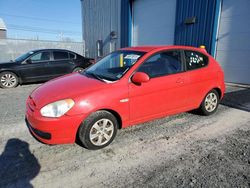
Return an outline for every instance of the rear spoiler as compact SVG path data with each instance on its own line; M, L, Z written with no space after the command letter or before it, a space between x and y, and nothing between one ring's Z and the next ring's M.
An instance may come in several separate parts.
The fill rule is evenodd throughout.
M202 46L198 47L207 53L206 46L204 45L200 45Z

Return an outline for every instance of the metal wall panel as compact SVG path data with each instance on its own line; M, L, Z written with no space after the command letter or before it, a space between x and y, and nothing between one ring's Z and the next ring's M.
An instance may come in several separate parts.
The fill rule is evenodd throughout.
M103 53L106 54L110 52L115 50L120 47L120 38L121 30L120 26L121 18L120 20L121 12L121 0L82 0L82 5L83 27L83 39L85 40L86 48L86 56L97 58L97 50L96 46L97 40L103 40ZM110 36L111 31L116 31L118 38L112 40Z
M173 45L174 41L175 24L176 8L176 0L134 0L132 6L133 23L132 42L132 46L149 45Z
M197 47L201 45L205 45L207 50L207 51L211 53L212 46L215 41L213 41L214 26L216 11L217 0L178 0L177 3L176 19L175 40L175 44L180 45L188 45ZM192 24L185 24L185 20L191 17L196 17L196 23Z
M121 43L121 47L126 47L131 46L131 36L132 18L132 12L131 7L132 1L130 0L121 0L121 19L120 17L121 23L121 37L120 41Z
M245 84L250 84L250 78L249 74L250 70L250 63L249 59L250 49L250 0L222 0L222 8L221 12L218 36L217 41L217 48L216 59L221 65L225 73L225 80L228 82L238 83Z

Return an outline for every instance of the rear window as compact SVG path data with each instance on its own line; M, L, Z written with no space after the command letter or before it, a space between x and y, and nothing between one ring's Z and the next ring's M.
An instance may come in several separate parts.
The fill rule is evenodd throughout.
M201 53L194 51L185 51L185 55L186 63L187 70L193 70L207 66L208 62L208 57Z
M54 60L60 60L69 59L69 57L68 52L56 51L53 52Z

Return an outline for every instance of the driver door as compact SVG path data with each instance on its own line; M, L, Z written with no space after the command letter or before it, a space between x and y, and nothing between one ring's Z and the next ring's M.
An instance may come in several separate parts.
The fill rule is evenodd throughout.
M23 79L28 82L33 81L41 81L48 80L50 75L49 74L47 70L49 61L50 61L51 56L50 51L41 51L43 52L38 52L33 55L23 63L23 66L21 66L21 70L20 71L23 76Z
M150 79L148 82L137 85L133 83L129 83L129 89L130 111L130 123L133 124L140 123L152 119L161 117L165 115L177 112L186 107L187 99L187 90L186 83L188 80L186 73L184 72L184 68L182 58L181 51L169 51L160 53L154 55L143 63L136 72L143 72L149 75Z

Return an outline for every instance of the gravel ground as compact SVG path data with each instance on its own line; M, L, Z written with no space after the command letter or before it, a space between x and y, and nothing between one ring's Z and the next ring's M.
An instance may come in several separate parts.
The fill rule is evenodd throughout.
M106 148L96 151L89 151L75 144L50 146L37 142L29 133L24 121L25 101L28 95L37 85L27 85L7 90L0 89L0 187L100 187L250 187L250 89L228 88L228 92L219 108L217 113L209 117L200 116L190 113L185 113L153 121L125 129L119 131L113 143Z

